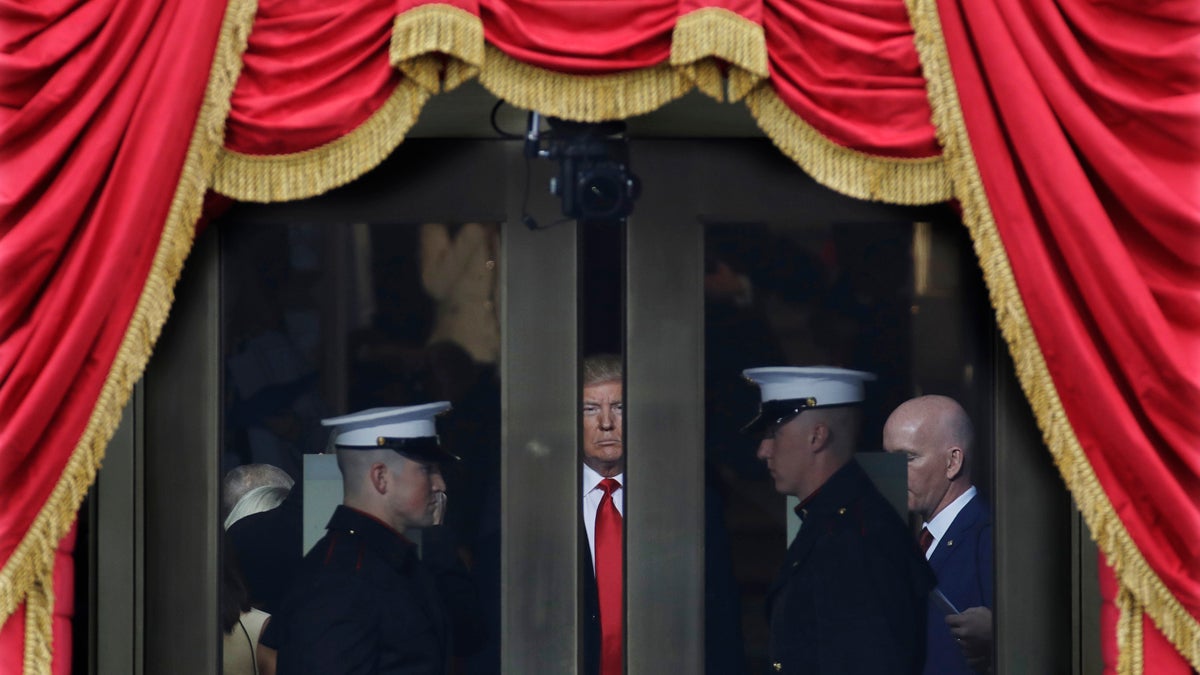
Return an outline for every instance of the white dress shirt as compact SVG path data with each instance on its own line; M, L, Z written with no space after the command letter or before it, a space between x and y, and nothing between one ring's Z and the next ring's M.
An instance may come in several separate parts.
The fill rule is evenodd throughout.
M977 493L976 487L972 485L969 489L953 501L930 521L924 524L933 537L932 542L925 554L928 561L950 526L959 513Z
M592 569L595 570L595 524L596 516L600 502L605 492L597 486L605 478L585 464L582 473L582 494L583 518L592 559ZM624 486L624 477L622 473L612 477L622 485L613 492L613 501L619 513L623 516Z

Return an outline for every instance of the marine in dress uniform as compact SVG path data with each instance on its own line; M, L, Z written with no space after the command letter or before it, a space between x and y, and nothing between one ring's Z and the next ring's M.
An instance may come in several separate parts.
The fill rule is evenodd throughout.
M743 431L762 437L757 456L767 463L777 490L801 499L797 512L802 526L787 552L781 571L768 593L767 608L770 625L768 656L773 672L813 675L917 675L924 661L926 596L934 585L933 575L903 521L853 459L860 417L857 406L864 398L864 380L873 379L872 374L836 368L757 368L744 371L744 375L761 388L762 402L759 414Z
M405 536L406 531L437 524L445 489L438 463L458 459L438 446L433 416L450 408L447 402L400 408L382 408L322 421L327 426L338 425L334 439L346 489L346 501L335 510L324 535L305 556L295 583L279 611L269 622L262 643L278 650L278 675L299 673L432 674L448 672L451 653L451 621L438 588L438 574L418 557L416 545Z

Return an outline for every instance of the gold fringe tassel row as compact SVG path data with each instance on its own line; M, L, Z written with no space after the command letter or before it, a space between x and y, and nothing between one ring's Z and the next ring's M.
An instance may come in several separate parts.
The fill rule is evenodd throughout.
M447 4L426 4L397 16L394 22L389 54L390 64L432 94L452 90L464 82L477 76L484 60L484 30L480 18L462 9Z
M241 201L270 203L302 199L318 195L351 182L377 166L396 149L417 119L431 93L406 77L398 85L385 104L362 124L346 135L317 148L285 155L249 155L222 149L212 188L222 194Z
M692 83L685 74L667 64L616 74L598 75L572 75L546 70L517 61L491 45L486 45L485 65L479 76L481 84L495 95L519 107L538 111L549 116L583 122L594 122L622 119L648 113L683 95L692 88Z
M1078 505L1096 543L1111 564L1123 592L1127 592L1194 668L1200 669L1200 624L1189 614L1150 567L1115 512L1069 422L1031 326L991 210L966 131L935 0L906 0L928 88L935 125L956 196L962 203L964 215L985 279L997 320L1013 358L1018 378L1038 421L1045 442L1067 486ZM1138 659L1127 659L1132 669ZM1122 670L1120 675L1130 675L1131 670Z
M721 102L734 102L740 100L769 75L767 50L762 26L724 8L709 7L694 11L679 17L673 32L670 63L685 73L702 92ZM728 73L722 74L720 61L728 65Z
M98 470L104 451L118 424L135 382L140 378L173 302L173 289L192 246L195 225L202 212L203 202L223 140L224 126L230 107L230 97L242 68L242 56L257 8L256 0L228 0L204 99L150 272L115 359L83 433L47 501L0 574L0 621L7 620L24 599L28 614L24 671L28 675L50 672L49 657L53 650L51 626L53 572L56 547L75 521L78 509Z
M833 143L800 118L777 95L765 81L746 97L745 102L760 127L779 149L821 184L843 194L860 199L908 205L932 204L946 201L952 197L952 187L942 157L907 159L878 157L855 151Z
M1116 633L1118 649L1118 657L1117 672L1126 675L1142 675L1144 670L1143 609L1129 590L1123 586L1119 588L1115 602L1119 611Z

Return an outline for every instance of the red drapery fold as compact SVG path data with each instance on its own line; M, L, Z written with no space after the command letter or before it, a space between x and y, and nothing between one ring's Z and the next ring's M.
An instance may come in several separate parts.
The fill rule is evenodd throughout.
M67 531L97 467L95 453L105 444L136 375L124 371L110 381L122 343L153 342L166 311L147 312L133 322L152 264L170 263L156 258L164 225L173 209L185 219L190 208L175 199L210 76L225 8L202 3L70 0L32 5L0 3L0 93L0 288L0 512L0 616L9 617L31 586L46 585L55 543ZM122 367L139 371L149 348L140 346L141 360L127 359ZM203 191L193 189L195 211ZM157 300L169 304L169 288ZM108 411L92 421L97 409Z
M361 124L382 106L403 76L390 67L388 56L395 9L393 0L364 0L356 3L298 2L290 0L261 0L243 60L243 70L232 98L226 133L226 147L231 151L253 155L287 154L312 149L338 139Z
M1050 442L1067 480L1102 547L1121 569L1121 581L1195 663L1200 659L1200 447L1200 220L1200 90L1200 7L1190 2L1029 4L1015 0L981 3L938 0L942 24L966 128L992 212L1044 362L1086 462L1071 471L1070 441ZM1089 494L1089 476L1092 471L1103 493ZM1044 431L1057 421L1042 417Z
M913 32L903 3L893 0L766 0L763 22L770 63L770 84L788 108L835 144L873 155L904 158L937 157L941 152L936 140L924 81L913 40Z
M678 14L678 0L588 0L564 3L553 0L480 0L480 11L487 41L508 55L528 65L567 74L600 74L642 68L665 62L669 58L671 32Z

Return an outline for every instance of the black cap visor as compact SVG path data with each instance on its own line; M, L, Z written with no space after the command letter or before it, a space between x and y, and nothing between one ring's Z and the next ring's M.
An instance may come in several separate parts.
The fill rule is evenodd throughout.
M423 437L396 438L388 437L377 437L377 445L363 446L336 445L337 449L361 450L390 449L415 461L434 463L447 463L460 461L461 458L443 449L436 436Z
M785 423L803 411L816 406L816 401L812 398L801 398L797 399L773 400L761 403L759 414L750 422L741 429L741 433L762 439L769 430Z

